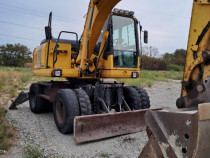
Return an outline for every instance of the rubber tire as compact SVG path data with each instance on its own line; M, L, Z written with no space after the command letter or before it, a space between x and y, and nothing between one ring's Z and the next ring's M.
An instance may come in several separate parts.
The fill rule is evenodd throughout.
M133 87L127 86L125 87L123 87L123 92L124 98L127 103L131 109L132 110L140 110L141 108L141 103L138 93Z
M79 103L80 107L80 111L81 115L91 115L92 113L92 108L91 103L89 97L85 91L86 90L80 89L76 89L75 92L77 96Z
M36 114L48 112L52 111L52 104L48 101L40 97L39 96L39 95L41 91L40 87L39 87L38 83L33 83L30 87L29 95L29 99L30 109L32 112Z
M148 95L146 91L146 90L139 86L134 86L135 90L137 91L140 98L141 103L142 105L142 109L146 109L150 108L151 104L150 106L150 100Z
M68 134L73 132L74 118L76 116L80 116L80 114L79 103L76 95L74 91L70 89L61 89L56 92L56 93L53 104L53 114L55 123L59 131L63 134ZM59 100L61 100L62 101L65 108L64 113L65 113L64 120L62 123L59 123L56 113L56 105Z

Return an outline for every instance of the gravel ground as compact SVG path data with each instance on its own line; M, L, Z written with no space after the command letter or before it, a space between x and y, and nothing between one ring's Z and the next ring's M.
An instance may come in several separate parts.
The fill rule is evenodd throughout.
M14 125L17 129L19 139L17 141L17 146L13 147L9 152L2 157L8 158L12 157L17 158L25 157L24 156L23 148L29 144L40 148L44 150L45 157L49 157L62 156L72 158L90 158L107 157L114 158L118 157L123 158L134 158L138 157L142 149L146 143L148 139L147 138L146 132L140 132L133 134L121 136L88 143L80 145L76 145L74 141L73 135L63 135L59 133L55 125L52 113L42 114L37 115L30 112L29 107L29 103L27 102L19 106L18 110L8 112L7 117L10 123ZM151 88L146 88L147 91L150 97L152 108L162 107L166 109L172 109L176 108L175 103L177 98L180 96L181 86L180 82L176 81L166 82L158 82L154 84Z

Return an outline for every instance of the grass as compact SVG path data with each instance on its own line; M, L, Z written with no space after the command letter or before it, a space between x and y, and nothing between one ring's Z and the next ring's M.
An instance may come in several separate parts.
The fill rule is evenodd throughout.
M168 70L173 71L184 71L184 66L182 66L174 64L169 64L168 66Z
M128 85L133 86L134 86L151 87L154 83L156 81L168 82L170 79L177 80L181 80L183 76L183 72L179 71L152 71L142 70L140 76L140 78L134 79L117 79L122 82L123 82Z
M21 89L23 87L30 81L32 77L32 74L29 70L28 72L24 71L9 70L7 69L4 70L0 69L0 93L7 94L11 95L10 96L10 97L14 97L16 94L17 90Z
M28 145L24 147L25 157L23 158L43 158L47 156L44 156L44 150L42 149L38 149L40 148L30 145ZM51 156L51 158L66 158L63 156Z
M11 67L4 67L0 66L0 93L5 94L9 94L12 99L13 96L14 98L18 89L19 91L23 87L31 80L32 76L32 70L27 68Z
M33 76L32 69L28 68L10 67L4 67L0 66L0 96L3 94L8 94L10 97L11 98L15 97L18 90L26 90L25 87L28 84L34 82L40 81L44 81L57 80L55 81L64 80L61 78L42 77Z
M106 153L100 153L99 157L102 158L109 158L110 156L110 154Z
M6 150L8 150L13 144L12 142L14 141L12 140L14 136L15 131L16 130L7 123L5 118L7 111L5 108L0 107L0 149L1 151Z
M15 67L8 67L0 66L0 70L7 71L7 72L12 71L24 72L28 73L32 73L32 70L29 68Z
M43 158L44 156L44 151L39 149L39 148L29 145L27 145L27 147L26 145L24 149L26 156L25 154L25 158Z

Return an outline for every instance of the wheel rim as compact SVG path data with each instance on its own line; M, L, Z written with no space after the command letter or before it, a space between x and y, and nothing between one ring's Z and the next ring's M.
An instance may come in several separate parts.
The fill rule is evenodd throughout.
M59 99L56 104L56 115L57 119L60 124L64 122L65 118L65 107L61 99Z

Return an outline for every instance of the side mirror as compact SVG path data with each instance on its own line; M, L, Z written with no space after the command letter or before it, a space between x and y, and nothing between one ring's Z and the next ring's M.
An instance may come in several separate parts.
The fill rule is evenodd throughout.
M148 31L145 30L144 33L144 43L146 43L147 45L148 41Z
M52 31L51 27L52 19L52 12L50 12L49 17L48 26L45 27L45 35L47 40L53 39L52 38Z

